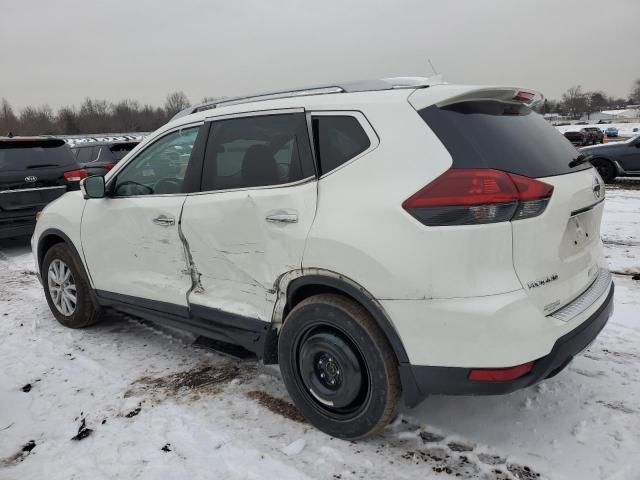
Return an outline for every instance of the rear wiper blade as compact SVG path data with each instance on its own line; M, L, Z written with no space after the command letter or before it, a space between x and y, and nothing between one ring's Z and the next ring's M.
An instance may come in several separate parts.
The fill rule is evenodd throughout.
M587 162L592 158L592 154L582 153L568 164L569 168L573 168Z

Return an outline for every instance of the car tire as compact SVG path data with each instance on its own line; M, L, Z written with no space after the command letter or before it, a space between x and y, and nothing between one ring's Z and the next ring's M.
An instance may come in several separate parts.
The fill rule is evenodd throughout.
M320 430L334 437L353 440L377 433L395 417L401 392L401 385L396 360L392 349L386 337L367 311L359 304L345 297L334 294L321 294L302 300L287 316L279 333L278 350L280 367L285 385L295 404L308 421Z
M57 243L50 248L44 256L41 268L41 276L47 302L51 311L58 322L67 327L76 329L88 327L100 321L101 309L94 304L91 294L91 288L79 259L78 259L66 243Z
M610 183L614 181L616 177L617 173L616 169L612 162L608 160L604 159L595 159L590 162L598 171L598 172L605 183Z

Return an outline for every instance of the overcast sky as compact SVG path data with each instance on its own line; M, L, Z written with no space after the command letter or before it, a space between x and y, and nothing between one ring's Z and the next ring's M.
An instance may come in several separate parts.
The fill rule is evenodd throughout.
M161 106L168 92L182 89L194 103L206 96L225 96L333 81L409 75L430 76L428 57L450 83L515 84L541 90L547 97L557 98L572 84L580 84L586 89L602 89L617 96L627 96L635 78L640 78L640 0L467 0L411 1L337 0L178 0L0 0L0 96L8 99L15 108L46 103L55 108L65 105L77 105L86 97L113 100L129 98Z

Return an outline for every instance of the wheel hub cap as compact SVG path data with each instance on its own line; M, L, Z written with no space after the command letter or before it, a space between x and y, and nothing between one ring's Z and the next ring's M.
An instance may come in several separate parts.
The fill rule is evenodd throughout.
M305 387L316 400L325 406L341 411L356 408L361 403L362 397L366 393L368 381L357 350L349 340L337 332L318 329L308 333L300 344L298 363L302 381Z
M55 259L51 263L48 270L47 281L49 292L53 303L58 311L64 315L69 316L73 314L76 308L77 302L77 291L74 279L71 270L66 263L59 259Z

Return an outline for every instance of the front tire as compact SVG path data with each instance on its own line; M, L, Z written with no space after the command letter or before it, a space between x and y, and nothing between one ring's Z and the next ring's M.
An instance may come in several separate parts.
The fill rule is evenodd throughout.
M100 309L94 305L91 296L91 288L87 280L82 267L69 247L64 242L53 245L46 253L41 266L41 276L47 302L55 318L64 326L75 329L89 326L96 323L100 320Z
M279 361L283 379L289 394L300 411L315 427L332 436L344 439L356 439L375 434L387 425L395 416L401 389L397 363L390 345L383 333L363 307L350 299L334 294L321 294L305 299L290 312L281 328L278 345Z

